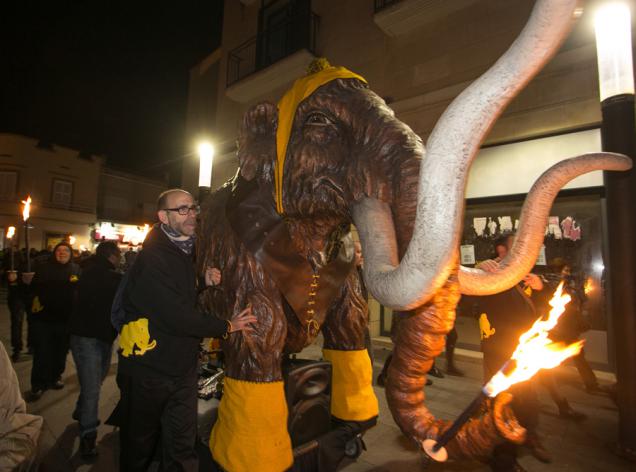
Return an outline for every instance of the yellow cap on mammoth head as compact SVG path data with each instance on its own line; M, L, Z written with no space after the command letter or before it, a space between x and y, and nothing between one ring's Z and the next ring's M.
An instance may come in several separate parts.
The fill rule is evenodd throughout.
M276 137L277 158L275 168L275 192L277 213L283 214L282 195L283 172L288 142L290 137L291 131L296 110L299 104L321 86L333 80L341 78L354 78L366 83L365 79L343 67L332 67L325 58L317 58L312 61L308 68L308 75L295 81L294 85L287 91L278 104L278 123Z

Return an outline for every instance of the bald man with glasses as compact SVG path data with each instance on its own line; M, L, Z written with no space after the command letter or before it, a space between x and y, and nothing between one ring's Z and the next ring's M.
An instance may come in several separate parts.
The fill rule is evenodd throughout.
M249 307L237 313L229 320L222 320L212 314L204 313L197 308L198 290L194 264L194 244L199 209L190 193L181 189L174 189L161 193L157 203L158 222L148 234L142 250L130 270L121 295L121 305L125 314L120 332L118 383L121 393L119 416L124 419L120 435L120 469L124 471L145 471L151 462L157 442L161 440L162 458L162 470L198 471L198 460L195 452L197 392L197 367L199 343L203 337L239 336L241 331L250 332L256 320ZM205 287L220 283L220 271L208 267L205 274Z

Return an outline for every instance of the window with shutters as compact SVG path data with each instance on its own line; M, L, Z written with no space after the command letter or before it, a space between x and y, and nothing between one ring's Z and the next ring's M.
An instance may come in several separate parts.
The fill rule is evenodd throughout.
M70 206L72 202L73 192L73 183L69 181L58 179L53 179L52 190L52 196L51 200L53 204L66 207Z

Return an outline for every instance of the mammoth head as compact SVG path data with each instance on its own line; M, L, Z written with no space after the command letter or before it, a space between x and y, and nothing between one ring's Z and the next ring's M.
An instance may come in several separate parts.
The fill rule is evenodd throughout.
M281 149L280 122L287 118L279 116L279 108L269 103L261 103L251 108L245 115L239 136L239 160L242 176L249 180L255 178L274 187L274 198L276 198L276 167L283 170L280 176L282 209L286 215L295 218L318 218L332 221L334 225L351 221L352 205L364 198L373 198L391 205L404 225L398 236L404 243L408 242L414 214L419 166L424 150L421 140L410 128L395 117L393 112L378 95L371 91L363 80L353 77L334 79L317 88L294 109L293 119L289 125L289 136L285 137L284 160L280 159Z

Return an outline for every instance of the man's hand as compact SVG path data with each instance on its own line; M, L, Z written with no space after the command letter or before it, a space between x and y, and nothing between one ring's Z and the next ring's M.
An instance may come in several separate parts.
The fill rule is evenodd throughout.
M207 267L205 273L205 280L206 286L215 286L220 284L221 280L221 273L219 269L212 267Z
M254 331L252 326L249 326L253 323L257 323L257 319L255 315L253 315L251 310L251 306L248 306L247 308L239 313L235 314L230 320L231 324L231 330L229 333L240 331L244 331L247 335Z
M498 271L499 269L499 264L497 261L490 259L483 261L476 266L477 269L480 269L486 272L490 272L493 273Z
M523 279L525 283L525 284L531 288L532 290L539 291L543 289L543 283L541 279L538 275L531 273L530 273Z

